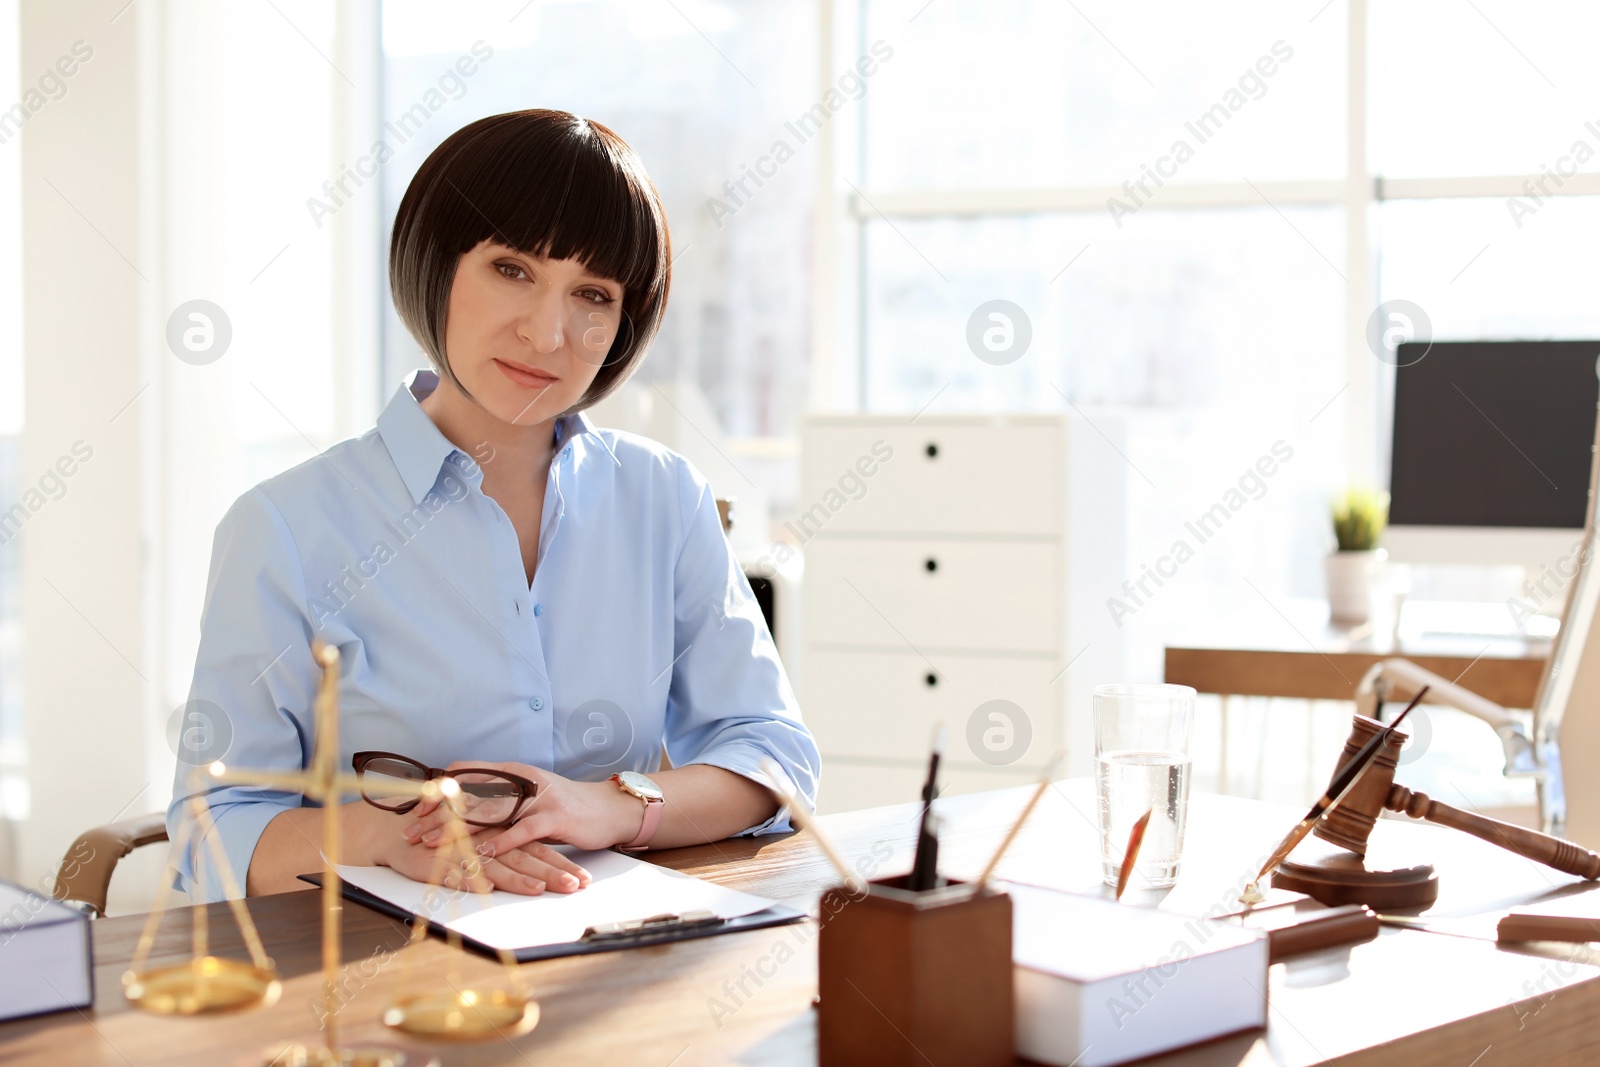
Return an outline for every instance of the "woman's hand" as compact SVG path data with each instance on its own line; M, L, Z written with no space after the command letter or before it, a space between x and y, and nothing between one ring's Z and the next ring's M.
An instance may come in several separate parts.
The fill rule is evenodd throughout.
M471 871L463 869L461 855L405 840L403 831L413 821L409 816L391 813L359 800L341 806L342 857L347 864L387 866L415 880L427 883L442 883L450 888L498 889L530 896L550 890L569 894L590 884L590 873L548 846L536 843L502 849L492 860L482 850L499 830L483 830L464 842ZM252 895L286 892L305 888L293 872L313 869L321 864L323 809L302 807L281 811L262 832L246 873L247 892Z
M568 894L590 885L591 876L586 870L549 846L533 841L522 847L505 847L492 856L486 845L500 831L459 826L470 833L460 850L471 854L471 858L439 852L438 846L448 841L443 835L453 832L447 825L429 844L407 839L403 831L417 821L406 816L389 815L363 804L369 813L381 816L379 825L368 827L373 861L385 865L417 881L444 884L447 888L486 891L494 889L534 896L549 890Z
M445 887L480 892L496 889L527 895L538 895L548 890L564 893L574 892L590 884L591 878L588 872L557 851L541 843L504 849L492 857L486 852L487 841L496 831L483 831L468 838L467 847L474 856L468 864L446 854L441 878L440 864L441 854L436 847L407 841L398 837L384 858L386 865L418 881L442 883Z
M547 854L563 858L543 842L563 843L594 851L632 840L638 833L644 818L643 802L608 780L597 782L572 781L544 769L520 763L486 763L478 760L454 763L447 770L469 767L492 769L519 775L538 783L538 793L520 819L511 827L483 832L483 854L499 861L520 851L541 857ZM437 801L423 801L412 813L414 817L403 833L406 841L432 848L442 843L450 820Z

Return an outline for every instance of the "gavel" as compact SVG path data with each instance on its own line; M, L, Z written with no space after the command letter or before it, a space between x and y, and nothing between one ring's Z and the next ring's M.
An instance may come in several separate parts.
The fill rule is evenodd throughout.
M1394 783L1400 751L1409 735L1391 732L1376 757L1341 802L1324 816L1312 832L1318 837L1364 858L1369 837L1380 814L1386 809L1455 829L1561 871L1589 879L1600 878L1600 855L1570 841L1454 807ZM1341 757L1340 767L1384 726L1374 719L1357 714Z

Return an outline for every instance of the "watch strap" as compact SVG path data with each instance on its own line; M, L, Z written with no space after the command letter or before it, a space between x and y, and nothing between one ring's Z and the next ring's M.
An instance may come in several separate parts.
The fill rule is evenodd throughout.
M664 806L664 800L660 799L640 798L644 805L643 821L638 835L625 845L619 846L619 852L635 852L644 850L656 832Z

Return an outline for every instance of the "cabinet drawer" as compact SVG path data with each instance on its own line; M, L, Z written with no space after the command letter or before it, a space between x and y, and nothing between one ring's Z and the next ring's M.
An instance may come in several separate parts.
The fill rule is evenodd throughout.
M914 653L878 653L808 647L805 659L807 699L802 712L826 761L828 756L912 760L926 759L934 725L942 720L947 730L946 757L955 762L1004 769L1041 768L1060 743L1063 680L1052 681L1062 667L1057 661L935 655L931 664Z
M1062 647L1058 614L1064 602L1059 547L1053 543L1008 542L861 540L823 537L807 545L803 634L810 643L906 646L1002 651L1055 652Z
M1066 437L1064 422L1038 417L1009 421L1001 417L944 422L926 418L913 425L902 420L844 420L823 416L808 423L802 433L801 502L793 530L803 541L823 531L1060 535L1065 521Z

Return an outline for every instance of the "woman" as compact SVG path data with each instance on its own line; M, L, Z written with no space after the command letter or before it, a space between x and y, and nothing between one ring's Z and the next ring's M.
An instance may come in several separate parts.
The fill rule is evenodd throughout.
M814 798L820 760L755 599L727 544L708 482L682 457L646 439L593 427L582 411L619 387L640 362L663 317L670 280L670 247L662 205L636 154L609 129L565 112L533 110L483 118L450 136L426 160L406 191L393 227L389 278L397 311L432 363L398 390L370 431L254 488L235 503L217 529L191 700L217 704L231 733L227 762L243 768L303 768L311 757L314 639L341 651L341 765L362 749L395 752L430 768L492 767L536 782L537 794L515 824L473 835L493 887L521 893L578 891L590 876L549 844L656 849L788 829L787 817L763 786L762 759L775 759L808 802ZM320 867L322 812L291 793L227 786L207 796L226 855L252 895L304 888L297 875ZM420 880L433 870L442 812L391 813L352 798L340 806L343 863L388 866ZM223 881L192 849L178 861L196 899L220 899ZM181 763L168 820L175 841L193 783ZM664 747L673 768L657 773Z

